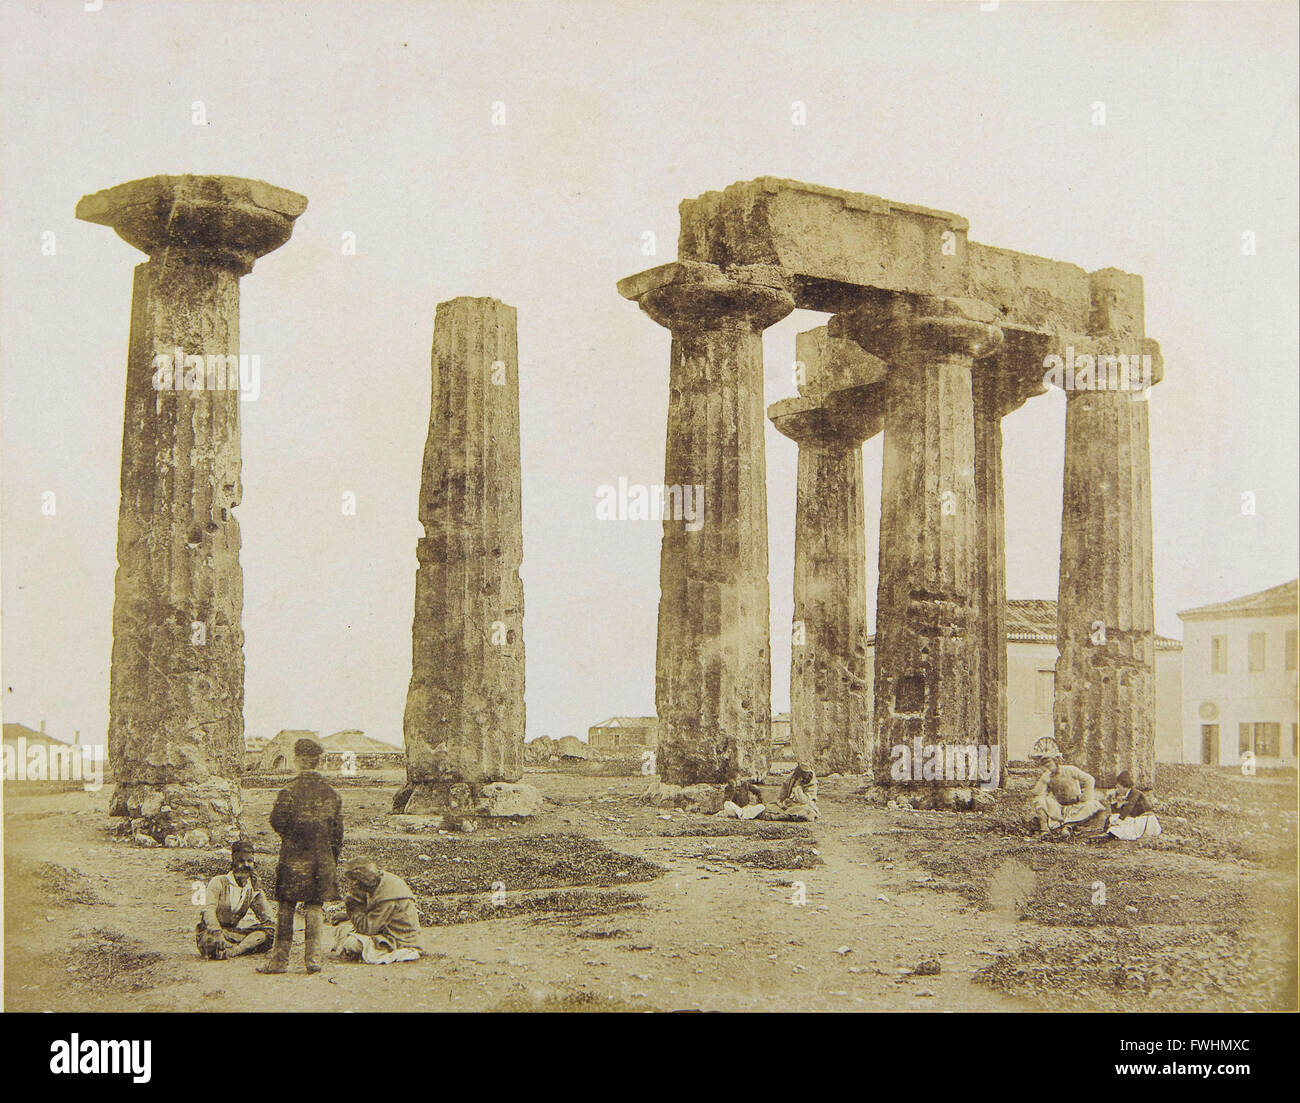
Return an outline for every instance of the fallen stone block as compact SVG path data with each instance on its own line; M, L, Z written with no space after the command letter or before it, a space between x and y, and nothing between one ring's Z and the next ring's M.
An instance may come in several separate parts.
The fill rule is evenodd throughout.
M504 817L519 816L529 817L538 815L542 809L543 798L539 791L532 786L525 783L494 782L482 788L483 814L494 817Z

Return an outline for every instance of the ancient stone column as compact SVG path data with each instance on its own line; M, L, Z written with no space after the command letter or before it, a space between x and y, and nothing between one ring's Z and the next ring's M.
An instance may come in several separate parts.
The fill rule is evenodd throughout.
M821 774L866 770L871 740L867 671L867 585L861 443L882 429L883 366L852 342L829 339L823 327L796 337L796 359L807 374L801 397L774 403L768 413L776 429L799 444L791 663L791 741L798 760Z
M1055 343L1049 335L1003 326L1004 342L992 355L976 363L972 384L975 421L975 468L978 557L976 630L979 638L981 681L979 695L981 744L998 748L998 783L1006 784L1008 756L1007 705L1006 547L1002 455L1002 420L1031 397L1045 392L1043 356Z
M257 181L228 177L158 175L83 197L76 217L108 226L151 258L135 269L127 371L110 687L109 756L117 783L109 813L127 818L125 829L161 840L197 829L229 834L241 812L238 783L243 751L242 573L239 562L240 530L233 511L241 499L239 279L251 271L256 258L285 244L307 201L300 195Z
M850 337L886 362L881 521L874 682L874 771L880 783L904 780L890 775L894 747L921 748L927 757L944 753L930 748L979 746L980 737L980 641L975 620L981 569L975 466L976 457L972 375L975 358L989 354L1002 339L995 310L979 302L916 296L884 296L852 313L832 318L831 333ZM924 781L963 784L962 780L930 772Z
M980 654L979 711L977 725L980 745L998 748L998 782L1004 781L1007 758L1007 676L1005 519L1002 456L1002 422L1004 403L1002 379L996 355L979 362L973 381L977 561L976 566L976 609L975 626Z
M694 520L665 511L662 542L655 702L659 719L658 772L670 784L719 783L732 778L765 773L770 763L770 670L762 331L794 309L785 274L763 265L723 270L702 262L678 262L620 281L619 291L673 333L665 469L666 492L688 494L703 513Z
M418 541L411 677L404 720L410 798L402 802L407 812L467 811L478 804L485 784L518 779L522 775L525 721L524 688L521 491L516 310L495 299L462 297L438 304L434 326L430 423L424 454L419 515L426 535Z
M1058 648L1054 718L1055 733L1067 760L1086 768L1103 785L1113 785L1118 771L1129 769L1141 785L1154 779L1153 693L1154 675L1154 618L1148 402L1145 386L1110 388L1102 357L1141 357L1153 344L1145 340L1142 278L1108 268L1091 274L1090 356L1099 360L1090 374L1077 367L1067 386L1067 403L1058 617Z

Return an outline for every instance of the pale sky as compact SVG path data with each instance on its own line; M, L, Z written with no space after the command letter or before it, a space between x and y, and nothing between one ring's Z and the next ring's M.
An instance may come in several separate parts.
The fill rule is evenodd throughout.
M124 380L133 266L145 258L107 229L73 219L80 196L154 173L253 176L309 197L290 241L242 280L241 349L262 359L261 396L243 405L243 532L246 734L353 728L398 743L410 667L418 491L429 400L429 356L435 303L461 295L495 296L519 309L528 736L579 734L611 714L652 714L660 528L652 522L596 520L598 486L662 481L670 335L616 294L617 279L674 258L680 200L766 174L953 211L969 219L971 240L1099 268L1115 266L1145 276L1147 332L1162 345L1167 375L1150 398L1157 630L1181 638L1178 610L1272 586L1297 575L1297 515L1297 20L1295 4L936 4L675 0L586 3L238 3L65 0L46 4L0 0L3 73L0 246L3 376L3 718L98 743L106 730ZM1009 596L1056 597L1064 398L1035 399L1004 423ZM774 712L788 708L796 449L767 428ZM767 403L790 396L795 333L825 320L801 310L766 333ZM874 617L880 439L867 445L868 583ZM340 511L344 491L357 495L357 516ZM343 233L356 234L356 256L342 255ZM1242 515L1242 493L1255 494L1257 514ZM44 492L55 492L56 515L41 514ZM657 255L642 254L645 231L656 234ZM1256 255L1243 255L1242 233L1255 233Z

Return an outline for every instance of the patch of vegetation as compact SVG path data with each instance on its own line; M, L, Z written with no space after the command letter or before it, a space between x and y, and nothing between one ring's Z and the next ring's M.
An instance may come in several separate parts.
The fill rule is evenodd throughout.
M644 1000L628 1001L579 990L566 990L511 995L491 1010L498 1012L644 1012L654 1010Z
M577 833L493 839L470 836L429 836L418 839L373 839L356 845L356 852L372 857L382 867L405 879L418 899L425 896L491 892L500 884L509 892L577 886L617 886L654 880L665 872L664 868L642 858L614 850L595 839Z
M1175 943L1150 930L1097 930L1056 945L1032 944L1013 954L1001 955L974 975L976 982L1006 993L1034 996L1057 1009L1265 1011L1295 1009L1295 958L1283 946L1256 946L1235 930L1183 932Z
M32 861L7 855L4 864L5 885L12 891L21 884L25 896L42 900L47 904L55 906L82 905L91 906L100 905L107 906L94 890L92 881L82 873L57 864Z
M88 935L80 935L69 954L66 970L77 984L96 989L108 989L118 992L136 992L155 988L176 979L159 967L166 961L166 955L150 949L141 941L112 928L95 927Z
M712 848L692 856L698 860L726 864L734 864L756 869L777 871L810 869L824 864L810 842L797 841L770 847L762 847L745 851L716 849Z
M620 890L600 892L583 889L576 889L508 898L500 904L492 904L491 898L456 901L433 898L416 900L422 924L430 927L532 916L537 923L552 918L583 918L614 913L641 907L645 897L641 894Z
M711 837L734 836L772 840L813 837L809 827L798 823L768 822L757 820L742 820L709 816L680 823L667 823L655 833L664 837Z

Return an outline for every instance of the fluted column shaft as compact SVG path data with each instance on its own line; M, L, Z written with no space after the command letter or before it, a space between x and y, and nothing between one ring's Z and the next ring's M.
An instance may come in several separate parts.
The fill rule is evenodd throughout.
M994 349L1002 337L983 304L923 298L909 301L895 300L839 318L843 331L890 365L886 376L877 623L874 676L874 771L878 781L889 783L892 749L899 746L968 746L977 743L980 723L981 650L975 626L980 578L980 554L975 467L975 425L972 385L973 361Z
M867 639L867 604L862 452L860 442L834 437L810 437L799 441L794 573L794 619L802 631L792 644L791 671L792 744L799 760L820 773L863 771L868 755L870 712L865 692Z
M1144 391L1075 389L1067 393L1060 577L1058 599L1058 658L1054 712L1055 734L1068 760L1082 765L1103 784L1113 784L1118 772L1127 768L1141 784L1154 778L1154 615L1148 402ZM1110 269L1091 274L1091 334L1119 354L1138 354L1145 345L1142 278Z
M129 829L161 839L193 829L234 826L240 811L238 779L243 755L242 573L239 562L240 529L233 512L241 497L239 325L239 281L257 257L282 245L307 200L264 183L227 177L154 177L82 198L77 217L113 227L126 240L151 255L135 272L127 371L110 684L108 749L117 784L109 811L131 819Z
M421 807L460 805L450 788L467 783L469 804L489 782L518 780L522 773L525 728L521 501L516 310L495 299L462 297L437 305L434 329L430 422L424 454L419 515L426 534L418 541L411 678L404 719L409 781L418 788Z
M998 780L1005 780L1008 757L1007 732L1007 666L1006 555L1002 423L1004 396L994 357L978 365L973 381L977 558L976 563L976 631L980 650L979 717L976 727L977 744L997 749Z
M736 277L708 265L678 265L678 278L637 296L643 311L673 332L665 468L666 487L694 488L703 494L703 524L665 515L662 538L655 702L659 719L658 768L661 779L673 784L712 783L766 772L770 762L770 654L762 331L794 308L778 272L748 269Z

